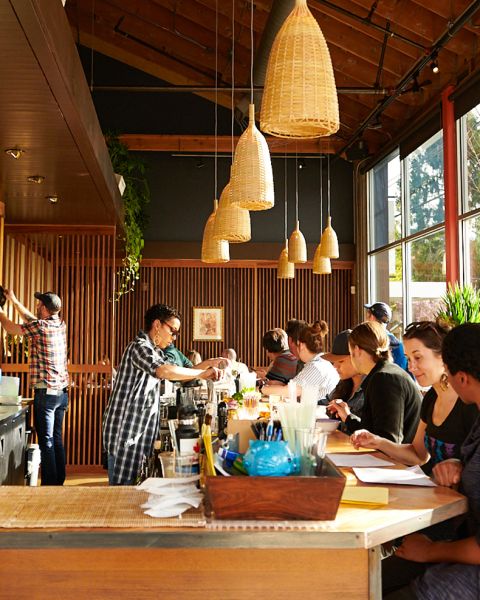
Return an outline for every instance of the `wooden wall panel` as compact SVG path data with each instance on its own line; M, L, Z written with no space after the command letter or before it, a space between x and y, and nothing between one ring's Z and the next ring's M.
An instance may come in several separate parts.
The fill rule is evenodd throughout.
M266 365L266 356L261 345L263 332L274 327L284 327L289 318L302 318L310 322L319 319L327 320L331 333L326 340L328 348L335 333L352 325L352 305L350 291L353 279L353 265L333 270L332 276L318 276L313 274L310 268L297 268L294 280L277 280L276 265L253 262L235 266L230 265L214 267L198 264L189 267L190 260L183 264L170 266L166 261L149 261L150 265L141 267L139 283L133 293L121 299L118 304L117 327L119 334L115 362L119 361L126 346L142 325L142 317L148 307L155 303L166 303L175 307L182 313L182 328L176 344L184 352L190 348L197 349L204 358L219 355L224 347L234 347L240 359L252 366ZM220 342L205 342L193 341L192 308L196 306L220 306L224 308L224 339Z
M101 420L107 400L111 379L111 365L114 349L114 268L115 229L102 227L85 230L78 228L47 227L33 231L30 227L6 226L4 285L13 289L21 302L35 313L34 291L54 290L62 299L62 315L67 325L67 333L70 377L69 406L65 421L65 442L68 465L99 465L101 460ZM6 349L4 336L2 371L7 375L18 375L21 379L21 392L24 397L31 397L28 372L28 358L23 351L24 343L20 338L10 351ZM20 323L19 316L8 306L9 316Z

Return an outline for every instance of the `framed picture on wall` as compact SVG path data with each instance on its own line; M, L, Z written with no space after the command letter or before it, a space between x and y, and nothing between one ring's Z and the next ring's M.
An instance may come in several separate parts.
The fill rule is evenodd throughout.
M193 341L223 341L223 331L224 327L223 318L223 307L193 307Z

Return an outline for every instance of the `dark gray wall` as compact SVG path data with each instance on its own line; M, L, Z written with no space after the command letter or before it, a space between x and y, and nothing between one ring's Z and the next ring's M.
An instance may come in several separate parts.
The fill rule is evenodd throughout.
M213 156L175 156L169 153L146 152L141 154L148 165L148 176L152 197L149 213L149 224L144 236L147 242L201 242L205 222L212 209L215 192L215 160ZM93 98L103 131L113 130L119 133L214 134L214 104L193 94L173 93L152 94L100 92L93 91ZM327 195L327 159L299 157L297 162L305 165L298 172L299 217L301 229L308 243L318 243L320 236L320 161L323 167L324 199L324 227L325 222ZM331 214L340 244L353 245L353 169L351 164L340 159L331 163ZM272 156L276 201L273 209L251 213L252 243L280 242L284 235L285 158ZM93 54L93 87L107 85L163 85L163 82L100 54ZM296 166L295 157L288 157L287 162L288 221L288 235L295 226ZM231 157L217 157L217 197L229 179ZM217 117L218 135L231 135L231 112L219 106ZM91 82L91 52L81 47L80 51L88 81ZM236 123L235 134L242 133Z

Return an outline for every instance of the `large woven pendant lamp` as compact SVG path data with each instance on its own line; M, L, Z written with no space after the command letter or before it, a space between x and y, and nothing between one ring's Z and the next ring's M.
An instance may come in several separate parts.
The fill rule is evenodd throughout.
M312 271L315 274L323 275L331 273L331 263L330 258L323 256L321 250L321 239L314 254L313 267ZM320 157L320 231L322 231L323 219L323 181L322 160Z
M298 208L299 204L298 177L298 167L297 154L295 157L296 181L296 201L295 205L296 211L296 226L290 237L288 246L289 254L289 261L295 264L307 262L307 248L305 239L299 227L299 212Z
M218 205L218 202L215 198L213 211L208 218L205 226L203 235L201 261L207 263L222 263L230 261L229 250L229 243L225 240L219 240L214 237L213 233Z
M330 204L330 158L328 155L327 162L327 174L328 178L327 185L327 225L322 235L321 242L321 251L322 255L331 258L339 258L339 252L338 239L336 233L331 225Z
M306 0L296 0L296 6L285 21L274 40L267 67L261 110L260 123L262 131L280 137L305 139L331 135L339 130L339 119L338 100L330 54L324 37L316 20L308 9Z
M253 102L253 0L251 0L251 66L250 70L251 88L249 111L249 123L247 128L241 136L236 147L231 176L232 190L232 202L245 209L255 211L271 209L274 205L274 190L273 175L269 150L266 140L255 124L255 108Z
M285 188L284 211L284 226L285 246L281 251L278 263L277 274L277 279L293 279L295 275L295 264L289 261L289 252L287 234L287 188L287 159L285 155Z
M248 242L251 238L251 227L249 211L232 202L232 184L231 179L222 192L214 223L214 238L226 240L231 243L239 243ZM235 73L234 69L235 59L235 26L234 1L232 1L232 77L231 100L231 130L232 162L233 164L234 148L234 89Z

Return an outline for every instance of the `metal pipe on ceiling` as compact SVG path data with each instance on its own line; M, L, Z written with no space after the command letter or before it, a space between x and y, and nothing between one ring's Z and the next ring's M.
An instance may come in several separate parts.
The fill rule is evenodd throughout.
M453 21L449 25L445 31L435 41L427 54L416 61L389 96L383 99L369 114L354 132L347 143L338 151L337 156L341 155L353 145L361 135L371 121L379 117L392 102L403 92L410 82L414 81L421 71L447 42L456 35L469 19L471 19L480 7L480 0L475 0Z
M217 87L213 86L108 86L94 85L91 90L101 92L118 92L141 93L167 93L184 92L189 93L228 92L232 91L230 87L222 86ZM368 87L337 87L337 93L342 94L375 95L386 95L392 93L392 88ZM250 87L239 87L235 86L235 91L242 92L250 92ZM254 86L254 92L263 90L263 86Z

